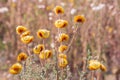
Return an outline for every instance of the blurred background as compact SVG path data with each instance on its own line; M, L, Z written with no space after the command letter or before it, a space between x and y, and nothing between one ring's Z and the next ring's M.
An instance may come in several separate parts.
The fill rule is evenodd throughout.
M69 66L71 67L71 71L72 73L76 73L76 66L79 66L79 70L81 68L83 61L83 57L87 56L87 50L88 48L91 52L92 57L96 57L100 56L100 60L106 64L107 68L107 72L101 73L101 76L105 76L99 80L120 80L120 0L0 0L0 80L12 80L12 78L8 71L9 68L12 63L15 63L17 54L22 51L26 51L26 47L27 46L22 43L21 43L20 39L16 33L16 27L19 25L23 25L30 29L31 33L35 37L34 44L36 44L40 42L36 35L36 31L40 28L45 28L51 31L51 34L55 35L57 33L54 25L54 21L57 20L57 17L53 11L53 9L56 5L60 5L61 6L65 9L65 13L62 17L62 19L64 19L68 20L69 24L66 30L70 37L72 36L73 22L73 17L78 14L83 14L86 18L86 22L82 25L80 27L76 35L76 38L72 44L70 52L68 53L67 54L69 58ZM45 45L49 48L53 45L51 39L49 39L44 42L48 43Z

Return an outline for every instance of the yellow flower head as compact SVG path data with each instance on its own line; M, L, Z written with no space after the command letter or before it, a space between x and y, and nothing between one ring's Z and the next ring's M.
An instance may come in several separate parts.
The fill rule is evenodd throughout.
M56 15L60 14L64 14L64 9L60 6L56 6L54 9L54 11Z
M102 71L107 71L107 68L102 64L101 63L100 68Z
M77 23L84 23L86 19L85 18L83 15L78 15L74 17L74 22Z
M50 34L50 31L49 31L45 29L39 29L37 32L37 36L40 38L48 38Z
M18 26L16 29L17 34L21 34L26 31L27 31L27 28L23 26Z
M42 51L39 55L39 58L42 59L47 59L51 57L52 55L52 51L50 50L46 50Z
M90 59L88 68L91 70L96 70L100 68L101 63L99 61L95 60L91 60Z
M67 34L63 33L61 35L60 33L58 40L59 42L68 41L69 40L69 36Z
M22 69L22 65L20 63L16 63L14 64L10 67L9 72L12 74L19 74L20 73Z
M25 61L28 57L26 53L21 52L17 57L17 61Z
M30 31L26 31L22 33L21 36L22 37L30 35Z
M43 44L40 44L38 45L33 48L33 52L36 54L41 54L39 53L45 49L45 48Z
M62 58L67 59L67 58L66 54L61 53L57 56L60 58Z
M26 44L28 44L33 41L34 37L32 36L23 36L25 37L21 37L21 41Z
M55 21L55 26L58 28L63 28L67 26L68 24L69 23L65 20L62 20L60 19Z
M59 58L59 67L61 68L65 68L68 64L68 63L67 59L63 58Z
M63 52L69 47L65 45L61 45L58 49L59 52Z

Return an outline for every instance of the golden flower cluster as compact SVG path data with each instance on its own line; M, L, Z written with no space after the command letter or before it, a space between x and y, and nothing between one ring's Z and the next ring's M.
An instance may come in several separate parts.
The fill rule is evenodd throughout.
M89 66L87 67L91 70L95 70L100 69L103 71L106 71L107 70L105 66L98 61L96 60L90 60L89 62Z
M10 67L9 72L12 74L19 74L22 70L22 65L19 63L17 63L20 62L25 61L28 57L26 53L22 52L20 53L19 53L17 57L17 61L19 62L16 63L14 64Z
M58 57L59 63L58 64L60 68L64 68L68 65L67 56L65 54L61 53L60 53Z
M59 45L58 50L59 54L56 56L58 59L58 66L61 68L65 68L68 64L67 55L64 53L66 53L65 51L70 47L61 43L69 40L69 35L65 33L62 33L60 30L60 32L58 31L59 34L57 35L59 35L57 39L58 41L59 43L60 41L60 47ZM42 60L46 60L51 57L52 57L53 53L52 50L49 50L45 49L45 45L43 44L39 44L37 45L33 48L33 52L34 54L38 54L40 59ZM28 44L33 41L34 37L32 36L30 36L30 31L24 26L19 26L16 28L16 32L19 36L20 34L20 38L23 43ZM28 55L26 53L22 52L19 55L18 53L17 59L18 62L16 63L11 66L9 70L10 73L13 74L19 74L22 70L22 65L19 63L17 63L20 62L25 61L28 57ZM105 71L107 70L106 66L105 66L97 60L90 60L89 63L88 67L90 71L91 70L95 70L102 69L100 70ZM49 37L50 35L50 31L46 29L40 29L37 31L37 35L40 39L44 39L43 40ZM66 28L68 25L68 21L61 19L57 19L59 20L56 20L54 24L56 28L57 26L58 30L62 28ZM77 23L84 23L86 20L84 16L82 15L78 15L74 17L74 22ZM54 9L55 14L58 15L60 14L64 14L64 9L60 6L56 6ZM114 30L110 28L108 30L110 33Z
M64 9L60 6L56 6L54 9L54 11L56 15L60 14L64 14Z
M68 21L60 19L55 21L55 26L58 28L64 28L68 25Z
M45 50L45 48L44 44L40 44L36 45L33 49L34 54L38 54L40 59L45 60L51 57L52 55L52 51L50 50ZM41 32L41 31L40 30L40 32Z
M19 34L22 42L26 44L28 44L33 41L34 37L32 36L30 36L30 31L24 26L18 26L16 29L17 34Z
M45 29L39 29L37 32L37 36L40 38L44 39L49 37L50 33L51 32Z
M74 16L74 22L77 23L84 23L86 20L84 16L82 15L76 15L78 16Z
M58 29L58 33L60 34L58 34L57 41L61 43L69 40L69 35L65 33L61 33L60 29L59 31L60 28L64 28L68 26L68 21L61 19L60 20L60 16L59 19L54 22L55 27L59 28ZM59 55L58 56L58 66L61 68L65 68L68 64L67 57L64 53L65 50L67 50L68 46L61 44L58 48ZM57 14L55 15L62 14L64 13L64 9L60 6L56 6L54 9L54 12Z
M33 52L36 54L40 54L40 52L42 52L45 48L43 44L39 44L37 45L33 48Z
M22 65L20 63L16 63L14 64L10 67L9 72L12 74L19 74L20 73L22 69Z
M19 36L20 34L20 38L23 43L28 44L33 41L34 37L32 36L30 36L30 31L24 26L17 26L16 28L16 32ZM25 61L28 57L28 55L26 53L22 52L20 53L19 53L17 57L17 61L19 62L16 63L14 64L10 67L9 72L12 74L19 74L22 70L22 65L19 63L17 63L20 62Z
M50 50L45 50L41 52L40 51L39 58L43 60L50 58L52 55L52 51Z

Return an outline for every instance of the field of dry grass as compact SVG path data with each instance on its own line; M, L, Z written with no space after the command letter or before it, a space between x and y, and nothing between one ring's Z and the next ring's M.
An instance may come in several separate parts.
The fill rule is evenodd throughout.
M0 80L120 80L120 24L120 0L0 0ZM9 69L13 64L17 62L17 57L20 52L25 52L29 57L23 62L19 62L23 65L23 69L20 74L14 75L9 73ZM21 38L16 32L17 26L24 26L30 31L30 35L34 37L33 41L29 44L25 44L21 42ZM38 44L44 44L45 48L52 51L52 55L51 58L43 60L33 52L33 48ZM100 69L96 70L89 70L90 63L88 62L91 60L97 60L106 67L107 71L101 71ZM42 39L38 37L36 33L40 29L45 29L51 32L47 39ZM59 60L58 55L61 53L65 54L67 57L66 61L66 66L59 68ZM61 29L56 27L55 23L58 19L62 19L68 21L67 27ZM69 35L69 39L65 42L59 42L57 38L60 33L65 33ZM84 15L85 21L79 24L74 22L74 17L77 15ZM64 10L64 14L56 15L54 11L56 6L61 6ZM58 48L61 45L67 45L68 47L67 51L61 52L59 51Z

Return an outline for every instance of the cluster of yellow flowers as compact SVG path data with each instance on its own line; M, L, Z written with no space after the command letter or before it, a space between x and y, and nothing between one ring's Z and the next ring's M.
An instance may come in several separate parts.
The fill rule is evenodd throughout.
M67 58L65 57L66 56L65 54L64 51L68 49L68 46L67 45L60 45L58 49L59 54L61 54L59 55L61 57L62 56L62 58L59 58L59 65L60 67L66 67L67 64L68 64ZM60 29L60 28L64 28L68 26L68 21L62 19L59 19L55 21L54 25L55 25L55 27L59 28ZM58 36L58 42L62 43L62 42L64 42L69 40L69 35L65 33L59 33L59 36ZM74 17L74 21L75 23L84 23L87 20L85 18L83 15L78 15ZM61 6L57 6L54 8L54 11L56 15L60 16L61 14L64 14L64 9ZM63 57L64 56L64 57Z
M14 64L10 67L9 72L12 74L19 74L22 70L23 67L22 66L20 63L20 62L25 61L28 57L26 53L22 52L19 54L18 53L17 60L18 62ZM16 32L19 36L20 34L21 41L26 44L28 44L33 41L34 37L32 36L30 36L30 32L26 27L22 26L18 26L16 29ZM39 54L39 58L42 59L47 59L51 57L52 55L52 51L50 50L45 50L45 48L44 44L40 44L36 45L33 49L33 51L35 54ZM50 34L50 32L48 30L44 29L39 29L37 32L37 36L42 39L48 38Z
M50 58L52 55L52 51L50 50L45 50L45 46L43 44L40 44L36 45L33 49L34 54L40 55L39 56L39 58L44 60Z
M43 44L39 44L37 45L33 48L33 52L36 54L40 54L40 52L42 52L45 48Z
M58 48L59 55L58 56L58 65L60 68L64 68L68 65L67 56L64 52L66 49L67 51L68 46L67 45L63 45L61 44ZM67 27L68 25L68 21L61 19L57 19L59 20L56 20L54 24L56 28L57 26L58 29ZM59 33L58 36L57 40L59 40L57 41L61 43L69 40L69 35L65 33ZM56 6L54 9L55 14L60 16L60 14L64 14L64 9L60 6Z
M94 70L101 69L102 71L106 71L107 70L105 66L97 60L90 60L89 63L89 67L88 65L89 70Z
M65 33L61 33L61 30L58 35L58 36L57 40L60 44L58 48L58 50L59 54L57 55L58 61L58 66L61 68L65 68L68 64L67 56L65 51L68 49L68 46L62 43L69 40L69 35ZM38 55L41 60L45 60L49 58L53 55L52 50L45 49L45 47L44 42L43 44L39 44L33 47L35 48L32 49L34 54ZM20 34L20 38L23 43L28 44L32 42L34 38L34 37L30 35L30 31L25 27L23 26L19 26L16 28L16 32L19 36ZM28 57L28 55L26 53L22 52L19 55L18 53L17 59L17 63L14 64L10 67L9 72L12 74L17 74L21 72L23 67L22 66L20 63L20 62L25 61ZM96 60L90 60L89 62L89 66L87 67L91 70L95 70L100 69L103 71L106 71L106 67L98 61ZM36 34L37 34L38 38L43 39L41 40L48 38L50 35L50 31L46 29L39 29ZM57 20L56 20L54 24L56 28L60 29L65 28L68 26L68 22L67 20L59 19ZM86 20L84 16L82 15L78 15L74 17L74 22L77 23L84 23ZM55 14L58 15L64 14L64 9L60 6L56 6L54 9Z
M17 26L16 28L16 32L19 36L20 34L20 38L23 43L28 44L32 42L34 38L33 36L30 36L30 31L24 26ZM9 72L12 74L19 74L22 70L23 67L22 66L20 63L20 62L25 61L28 57L28 55L26 53L22 52L18 54L17 59L18 62L14 64L10 67Z
M68 49L68 46L66 45L60 45L58 49L58 51L60 55L58 56L62 56L62 58L59 58L59 66L62 67L66 67L66 66L68 63L67 58L63 58L67 55L65 55L64 51ZM59 20L56 20L54 24L56 26L54 27L60 28L64 28L68 26L68 21L61 19L57 19ZM58 43L59 41L61 43L69 40L69 35L65 33L59 33L58 39ZM78 15L74 17L74 22L77 23L84 23L86 20L84 16L82 15ZM55 14L61 16L59 15L64 14L64 9L60 6L56 6L54 9ZM64 57L63 57L63 56L64 56Z
M21 41L26 44L28 44L33 41L34 37L32 36L30 36L30 31L24 26L18 26L16 29L17 34L20 35Z
M33 52L36 54L38 54L40 59L45 60L51 57L52 55L52 51L50 50L46 50L44 44L40 44L36 45L33 49ZM50 31L49 31L45 29L39 29L37 32L37 36L41 39L45 39L49 37L50 35Z
M23 67L22 66L20 63L20 62L25 61L28 57L26 53L22 52L19 54L18 53L17 60L18 62L14 64L10 67L9 72L12 74L19 74L22 70Z
M30 31L24 26L19 26L16 28L16 32L19 36L20 34L20 38L23 43L28 44L33 41L34 37L32 36L30 36ZM14 64L10 67L9 72L12 74L17 74L21 72L22 70L22 64L21 66L20 62L25 61L28 57L26 53L22 52L17 56L17 60L18 62ZM52 51L50 50L45 50L45 48L44 44L40 44L36 45L33 49L33 51L35 54L39 54L39 58L42 59L47 59L51 57L52 55ZM49 31L45 29L39 29L37 32L37 36L42 39L48 38L50 34L50 31Z
M39 58L42 59L47 59L51 57L52 55L52 51L50 50L46 50L42 51L39 55Z

